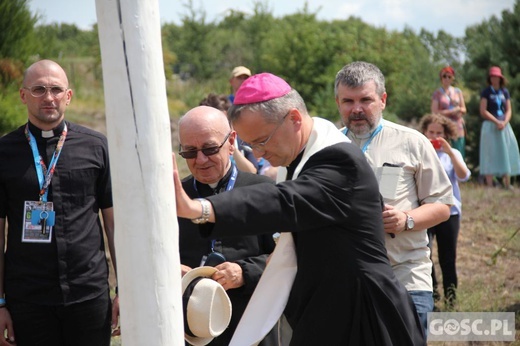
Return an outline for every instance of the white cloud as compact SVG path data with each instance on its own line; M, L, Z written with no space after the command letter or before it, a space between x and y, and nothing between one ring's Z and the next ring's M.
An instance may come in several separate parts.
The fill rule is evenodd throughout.
M366 23L391 30L402 30L405 26L413 28L417 33L422 27L431 32L436 32L441 29L457 37L461 37L468 26L477 24L490 18L493 14L500 17L503 10L512 10L515 0L400 0L300 0L278 1L270 0L267 7L278 17L294 13L302 9L307 1L310 12L316 12L319 8L318 18L323 20L346 19L352 15L362 19ZM82 28L89 29L96 22L95 1L91 0L72 1L68 0L33 0L28 3L32 11L38 11L46 17L43 23L60 22L73 23ZM228 9L232 9L249 13L253 13L253 1L211 0L193 0L195 10L204 7L208 21L213 21L225 15ZM183 1L159 0L161 21L180 23L181 14L187 14L186 9L181 5Z
M355 16L359 17L362 7L362 3L360 0L359 2L353 3L345 3L341 5L336 13L336 17L333 19L345 19L351 16Z

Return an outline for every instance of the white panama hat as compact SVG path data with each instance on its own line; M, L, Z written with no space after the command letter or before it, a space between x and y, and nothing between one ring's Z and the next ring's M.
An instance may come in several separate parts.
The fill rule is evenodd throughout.
M217 270L214 267L205 266L192 269L183 276L181 283L183 298L184 328L185 334L185 339L190 345L199 346L207 345L216 337L223 333L228 326L231 318L232 308L230 300L224 288L217 282L210 278Z

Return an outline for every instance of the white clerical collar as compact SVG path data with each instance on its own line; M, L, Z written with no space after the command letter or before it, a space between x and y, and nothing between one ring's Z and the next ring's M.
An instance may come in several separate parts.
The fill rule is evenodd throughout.
M52 130L46 131L42 130L41 135L44 138L50 138L54 136L54 130Z

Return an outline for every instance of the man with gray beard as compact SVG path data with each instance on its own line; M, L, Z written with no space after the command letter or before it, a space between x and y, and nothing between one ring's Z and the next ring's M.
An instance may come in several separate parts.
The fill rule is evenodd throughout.
M366 62L358 61L345 66L337 73L335 81L335 98L339 113L345 126L341 130L353 143L361 148L376 176L385 205L383 212L384 230L386 234L385 243L391 265L397 278L407 289L411 296L426 333L427 313L433 311L432 282L431 273L432 265L428 243L427 229L448 219L453 198L451 184L432 145L426 137L418 131L384 120L382 114L386 106L387 94L385 90L385 78L377 66Z

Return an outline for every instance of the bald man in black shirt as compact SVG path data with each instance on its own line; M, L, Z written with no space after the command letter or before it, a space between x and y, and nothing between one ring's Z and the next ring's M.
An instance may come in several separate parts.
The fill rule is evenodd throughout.
M109 293L108 272L102 226L99 217L100 209L113 264L115 269L114 236L114 223L107 140L102 134L64 120L65 110L73 97L65 71L55 61L41 60L27 68L20 93L21 100L27 106L28 122L0 139L0 244L4 249L5 229L7 224L7 249L0 256L0 268L5 268L0 278L0 297L6 297L0 300L0 326L3 333L6 329L8 339L20 345L110 345L111 323L117 322L119 307L117 296L112 309ZM0 338L0 345L9 344Z

